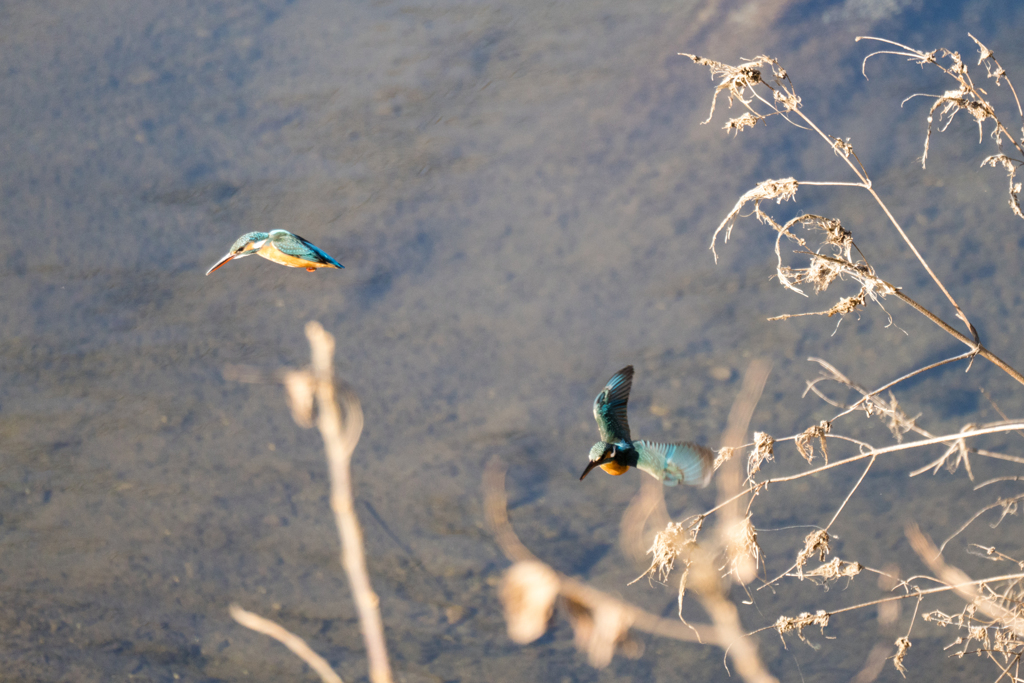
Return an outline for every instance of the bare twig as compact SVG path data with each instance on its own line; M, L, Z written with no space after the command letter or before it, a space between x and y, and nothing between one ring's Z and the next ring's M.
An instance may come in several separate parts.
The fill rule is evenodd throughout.
M508 518L505 485L505 467L497 457L488 463L484 476L484 506L486 519L500 548L514 564L506 574L501 591L510 638L520 643L532 642L546 631L556 598L560 598L575 631L577 647L588 654L588 661L595 667L607 666L616 650L628 655L636 651L628 636L628 630L634 629L687 642L717 642L715 630L711 626L683 624L677 621L664 619L605 593L583 582L558 572L540 560L524 546L515 533Z
M726 460L717 473L719 500L717 508L724 510L714 542L705 547L692 540L697 531L685 532L683 523L671 523L657 537L651 549L652 562L647 574L666 576L679 557L687 566L679 585L680 609L684 590L691 589L714 624L715 642L728 644L727 656L744 680L765 683L776 680L767 670L758 652L757 644L743 629L738 610L728 595L729 585L734 582L744 585L755 577L760 554L756 532L748 516L740 514L737 502L743 496L741 462L737 457ZM756 359L747 369L740 392L734 402L722 438L723 450L734 450L741 444L771 368L771 363L764 359ZM723 576L720 568L723 562L728 569ZM698 529L703 520L702 516L697 523Z
M747 109L750 120L755 122L779 114L795 125L798 118L802 127L815 132L835 151L839 138L824 132L802 111L800 100L788 75L774 59L763 55L742 65L732 66L686 53L694 62L710 67L713 77L722 77L714 96L727 91L730 102L738 101ZM860 187L869 193L921 265L955 310L956 315L966 326L970 336L963 335L892 286L873 276L869 280L882 288L878 295L894 294L984 357L1024 384L1024 375L983 347L976 329L950 292L938 277L873 186L867 172L848 143L844 143L840 156L861 182L849 184ZM781 201L793 198L799 184L794 178L764 181L744 195L718 227L712 240L712 251L718 234L724 230L726 239L743 206L752 202L756 218L780 231L784 229L760 209L762 201L769 200ZM969 90L974 100L954 105L973 111L974 106L990 109L963 69L958 55L944 51L944 55L954 58L954 69L939 67ZM907 56L922 63L935 64L935 53L923 53L897 43L881 40L901 48L899 52L883 51L869 55L889 53ZM854 296L819 314L845 313L864 302ZM990 75L1000 81L1006 73L995 63L990 51L979 43L983 61L992 60L995 72L986 62ZM984 118L995 118L1000 135L1017 144L993 114L985 113ZM1011 195L1014 199L1020 190L1011 177ZM1015 172L1017 162L1008 160L1002 163ZM799 291L781 274L780 281L789 288ZM771 93L770 98L761 95L758 86L765 88ZM771 80L760 70L766 66L771 68ZM759 102L767 108L766 114L754 107ZM828 261L827 257L817 255L818 263Z
M719 511L735 500L745 495L762 490L770 485L797 480L852 463L879 455L898 452L914 448L938 444L950 441L984 435L1024 429L1024 422L1014 422L997 426L975 429L955 434L931 438L880 448L866 450L856 455L792 475L768 479L750 485L698 516L702 520ZM779 439L775 441L792 440L792 436L788 439ZM833 434L831 438L841 438Z
M302 660L319 675L323 683L343 683L341 679L325 659L311 649L303 639L274 622L251 612L245 610L238 605L233 603L229 607L230 614L238 623L249 629L278 640Z
M916 524L908 524L905 530L907 537L916 553L942 581L952 588L964 600L975 605L982 612L1019 636L1024 636L1024 617L1020 612L1019 603L1016 610L1011 610L982 593L976 586L996 581L1003 577L990 578L979 581L973 581L961 570L946 563L930 538L922 532ZM1019 573L1015 578L1020 579Z
M363 427L363 414L357 395L344 388L336 394L333 372L334 339L318 322L310 321L305 329L311 348L312 363L308 370L281 369L275 372L267 372L246 366L226 366L223 371L226 379L251 383L278 381L285 385L289 407L296 422L302 427L312 427L314 400L318 409L316 424L324 441L331 483L331 503L341 543L341 563L349 579L367 651L370 679L374 683L391 683L392 677L377 596L371 586L366 566L361 528L355 514L350 472L351 457L360 438ZM233 607L232 614L241 622Z
M341 542L341 562L347 574L359 616L369 663L370 679L374 683L391 683L392 677L379 607L379 600L372 588L366 566L361 528L355 514L350 472L350 461L363 429L363 415L360 402L353 392L343 390L336 396L333 375L334 338L319 323L312 321L306 325L306 334L311 346L312 354L311 373L314 379L318 411L317 425L324 441L329 466L331 485L331 503Z

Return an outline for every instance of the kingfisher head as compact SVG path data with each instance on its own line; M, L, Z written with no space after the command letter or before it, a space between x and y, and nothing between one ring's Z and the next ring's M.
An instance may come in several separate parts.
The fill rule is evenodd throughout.
M257 232L250 232L243 235L237 239L229 250L229 252L216 263L207 271L206 275L208 275L232 259L244 257L257 252L264 244L269 237L269 233Z
M615 476L625 473L629 468L629 455L617 445L605 442L598 442L592 446L589 455L589 463L580 478L582 481L593 468L598 467Z
M236 257L257 251L270 236L268 233L260 232L250 232L243 235L235 241L228 252Z

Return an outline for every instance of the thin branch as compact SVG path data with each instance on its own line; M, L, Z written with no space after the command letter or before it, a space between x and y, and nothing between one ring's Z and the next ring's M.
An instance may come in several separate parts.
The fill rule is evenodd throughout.
M1002 432L1024 429L1024 422L1015 422L1010 424L978 429L937 437L875 449L853 456L792 475L768 479L750 485L736 494L697 516L701 518L705 518L718 511L733 501L749 493L755 492L774 484L798 480L810 476L854 462L884 454L897 452L919 447L944 443L949 441ZM778 439L777 442L785 439Z
M230 615L241 625L252 630L275 639L280 642L301 659L318 674L324 683L344 683L325 659L311 649L303 639L274 622L242 608L234 603L229 606Z
M714 628L707 625L685 625L675 620L664 619L594 588L583 582L551 569L557 576L560 594L578 603L589 606L610 605L627 616L634 629L687 642L718 642ZM517 563L534 562L547 565L540 560L522 544L510 523L507 512L507 496L505 488L505 467L496 456L488 463L484 476L484 505L485 517L500 548L509 560Z
M962 570L947 564L942 558L941 554L927 535L920 531L916 524L909 524L904 532L918 556L946 583L958 593L966 602L976 605L979 611L996 620L1018 636L1024 636L1024 618L983 595L973 586L986 584L1007 578L1020 579L1022 574L1005 577L989 578L973 582Z
M1013 503L1018 500L1024 499L1024 494L1005 499L1001 498L994 503L984 507L973 515L958 529L946 539L943 542L938 549L938 554L944 552L946 545L962 532L982 515L990 510L1001 507L1005 508L1008 504Z
M799 181L799 185L824 186L844 186L862 188L866 189L867 185L862 182L850 182L828 181Z
M974 355L974 351L969 351L962 354L936 362L913 371L893 380L879 388L870 392L866 392L852 384L848 384L861 391L863 397L844 410L833 417L830 421L833 421L852 412L872 397L882 392L891 388L897 384L913 377L917 375L946 364L969 358ZM813 357L808 359L809 360L824 364L825 361Z
M946 579L936 579L932 577L922 577L930 580L943 582L943 586L922 590L918 589L906 594L876 599L826 612L828 616L849 612L887 603L953 591L959 593L975 586L982 586L992 582L1024 579L1024 573L1016 573L982 579L972 580L966 577L961 581L950 584ZM754 630L746 635L755 635L767 630L775 629L777 627L773 624Z
M311 346L312 360L311 372L315 380L318 415L317 424L325 444L331 480L331 507L334 513L341 543L341 562L348 576L359 618L368 656L370 679L373 683L391 683L392 677L379 607L379 599L372 588L367 570L361 529L355 513L350 470L351 458L363 430L363 414L359 400L352 392L343 390L336 397L333 373L334 338L316 321L306 324L306 334Z
M842 511L846 506L869 472L876 459L872 458L858 480L851 489L846 497L834 514L832 518L823 530L828 531L836 521ZM795 563L774 579L765 583L757 588L757 591L770 586L784 578L790 575L790 572L799 567L799 563Z

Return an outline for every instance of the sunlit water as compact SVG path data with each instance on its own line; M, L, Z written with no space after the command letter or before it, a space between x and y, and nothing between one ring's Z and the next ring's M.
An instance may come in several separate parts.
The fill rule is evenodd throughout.
M630 414L634 435L717 444L746 363L763 355L775 366L752 426L785 437L835 412L802 390L816 371L805 358L822 355L867 387L958 351L956 342L897 302L887 303L898 328L876 307L841 323L825 317L766 323L769 314L827 309L836 297L802 300L778 289L768 230L747 219L712 261L709 236L742 192L767 176L853 180L822 143L777 121L733 139L705 119L714 85L680 50L732 62L766 52L782 59L818 123L853 142L880 190L995 351L1020 368L1022 222L1008 213L1003 174L977 166L991 148L965 118L933 142L929 171L919 169L928 101L898 106L905 95L952 86L898 58L879 58L860 76L861 34L882 35L928 49L948 44L974 63L973 32L1024 85L1020 11L997 1L916 12L914 3L475 2L294 2L178 4L96 1L73 4L10 2L0 8L0 113L3 343L0 352L0 642L4 680L279 680L311 675L287 651L231 621L230 601L272 617L306 638L350 681L367 675L361 638L338 555L319 436L292 423L280 386L226 381L224 366L243 364L272 372L308 361L304 322L315 318L337 337L338 370L363 399L367 425L353 465L370 566L399 680L727 680L718 649L647 638L645 655L596 672L575 649L564 620L533 646L519 647L507 639L494 588L506 562L483 525L480 482L484 464L495 454L509 462L510 515L525 544L553 566L671 617L675 589L628 582L643 570L618 550L619 517L638 488L638 474L577 480L596 435L590 402L612 373L630 362L637 367ZM941 538L978 508L964 474L908 479L906 472L938 456L931 450L880 463L844 512L835 551L869 565L902 556L904 574L920 570L903 539L903 522L916 519ZM1024 412L1020 387L979 359L967 376L960 365L911 382L901 400L936 434L995 417L979 386L1013 416ZM835 211L882 275L954 319L863 192L806 189L778 214ZM877 630L872 612L834 621L819 651L769 635L760 640L768 664L786 680L841 680L857 673L873 643L896 638ZM806 530L770 529L828 522L859 470L771 491L756 516L772 573L785 569ZM295 230L339 259L347 268L311 274L250 257L203 276L240 233L277 227ZM751 629L807 608L848 604L873 592L870 576L843 593L789 584L742 614ZM952 680L975 663L945 660L926 630L913 675ZM667 505L675 516L713 504L714 491L671 490ZM776 451L785 468L801 463L791 444Z

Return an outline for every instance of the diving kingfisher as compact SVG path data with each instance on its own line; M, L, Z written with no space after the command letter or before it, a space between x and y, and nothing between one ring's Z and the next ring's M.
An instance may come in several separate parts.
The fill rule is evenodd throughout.
M282 229L275 229L268 233L260 232L249 232L237 239L227 254L211 267L205 275L208 275L232 259L242 258L251 254L255 254L279 264L291 267L302 267L311 273L320 268L344 268L342 264L302 237Z
M692 443L658 443L642 440L631 441L627 417L627 406L634 370L631 365L617 372L594 400L593 410L602 440L592 447L589 454L589 463L580 478L581 482L593 468L599 467L612 475L623 475L631 466L648 473L668 486L675 486L680 482L704 487L709 482L713 471L714 453L708 448Z

